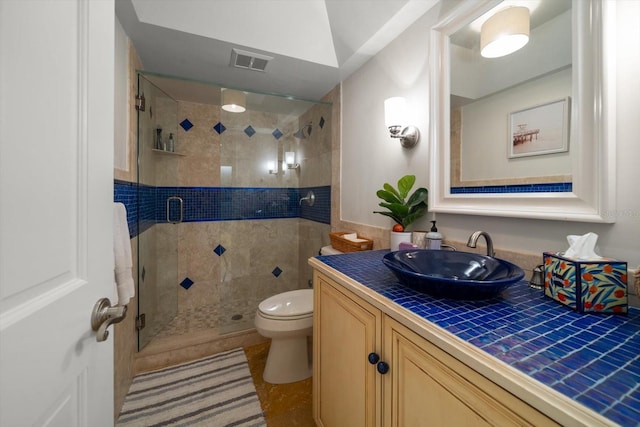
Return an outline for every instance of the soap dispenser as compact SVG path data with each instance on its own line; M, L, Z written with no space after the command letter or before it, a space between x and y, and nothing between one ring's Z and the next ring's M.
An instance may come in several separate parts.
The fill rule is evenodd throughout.
M443 238L442 234L438 232L436 225L436 220L430 221L433 224L426 236L426 248L429 249L437 249L437 250L441 249L442 238Z

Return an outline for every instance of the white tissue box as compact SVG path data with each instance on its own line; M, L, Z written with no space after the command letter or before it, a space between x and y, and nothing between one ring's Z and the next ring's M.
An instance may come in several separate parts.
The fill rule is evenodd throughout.
M544 252L543 259L545 278L545 295L581 313L593 312L623 314L627 313L628 307L627 284L627 262L619 261L605 258L595 261L581 261L565 257L562 253Z

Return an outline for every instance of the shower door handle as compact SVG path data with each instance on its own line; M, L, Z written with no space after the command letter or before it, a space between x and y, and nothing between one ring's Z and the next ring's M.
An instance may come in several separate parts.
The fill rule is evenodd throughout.
M181 223L183 220L183 199L180 197L176 196L172 196L167 198L166 205L166 221L169 223L174 223L172 224ZM170 205L171 201L178 201L179 203L179 220L175 221L170 219Z

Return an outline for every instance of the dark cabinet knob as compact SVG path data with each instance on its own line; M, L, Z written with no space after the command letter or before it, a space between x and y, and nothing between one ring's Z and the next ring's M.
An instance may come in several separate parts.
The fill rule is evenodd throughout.
M382 361L377 364L377 371L381 374L386 374L389 370L389 365L385 362Z
M368 355L368 360L370 364L376 364L380 359L379 355L373 352Z

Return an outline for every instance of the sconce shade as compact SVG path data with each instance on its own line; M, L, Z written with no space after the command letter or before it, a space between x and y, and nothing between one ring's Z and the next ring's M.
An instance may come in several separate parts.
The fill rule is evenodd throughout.
M267 167L269 174L271 174L278 175L279 173L278 162L276 161L268 161L267 163Z
M403 124L406 120L407 111L405 98L401 97L393 97L385 100L384 104L385 112L385 124L389 131L391 137L400 139L401 145L406 148L412 148L418 142L420 134L418 129L414 126L406 126Z
M385 116L385 125L388 127L401 126L406 119L406 102L405 98L401 97L394 97L386 99L384 102Z
M243 113L246 109L246 95L244 92L230 89L224 89L222 92L222 109L229 112L238 113Z
M301 166L297 163L295 163L295 152L285 152L285 165L286 163L288 169L297 169Z
M295 163L295 153L293 152L286 152L285 155L285 160L286 164L291 165Z
M518 50L526 45L529 41L530 23L530 16L528 7L517 6L508 8L498 12L492 16L482 25L481 32L481 56L488 58L495 58L508 55Z

